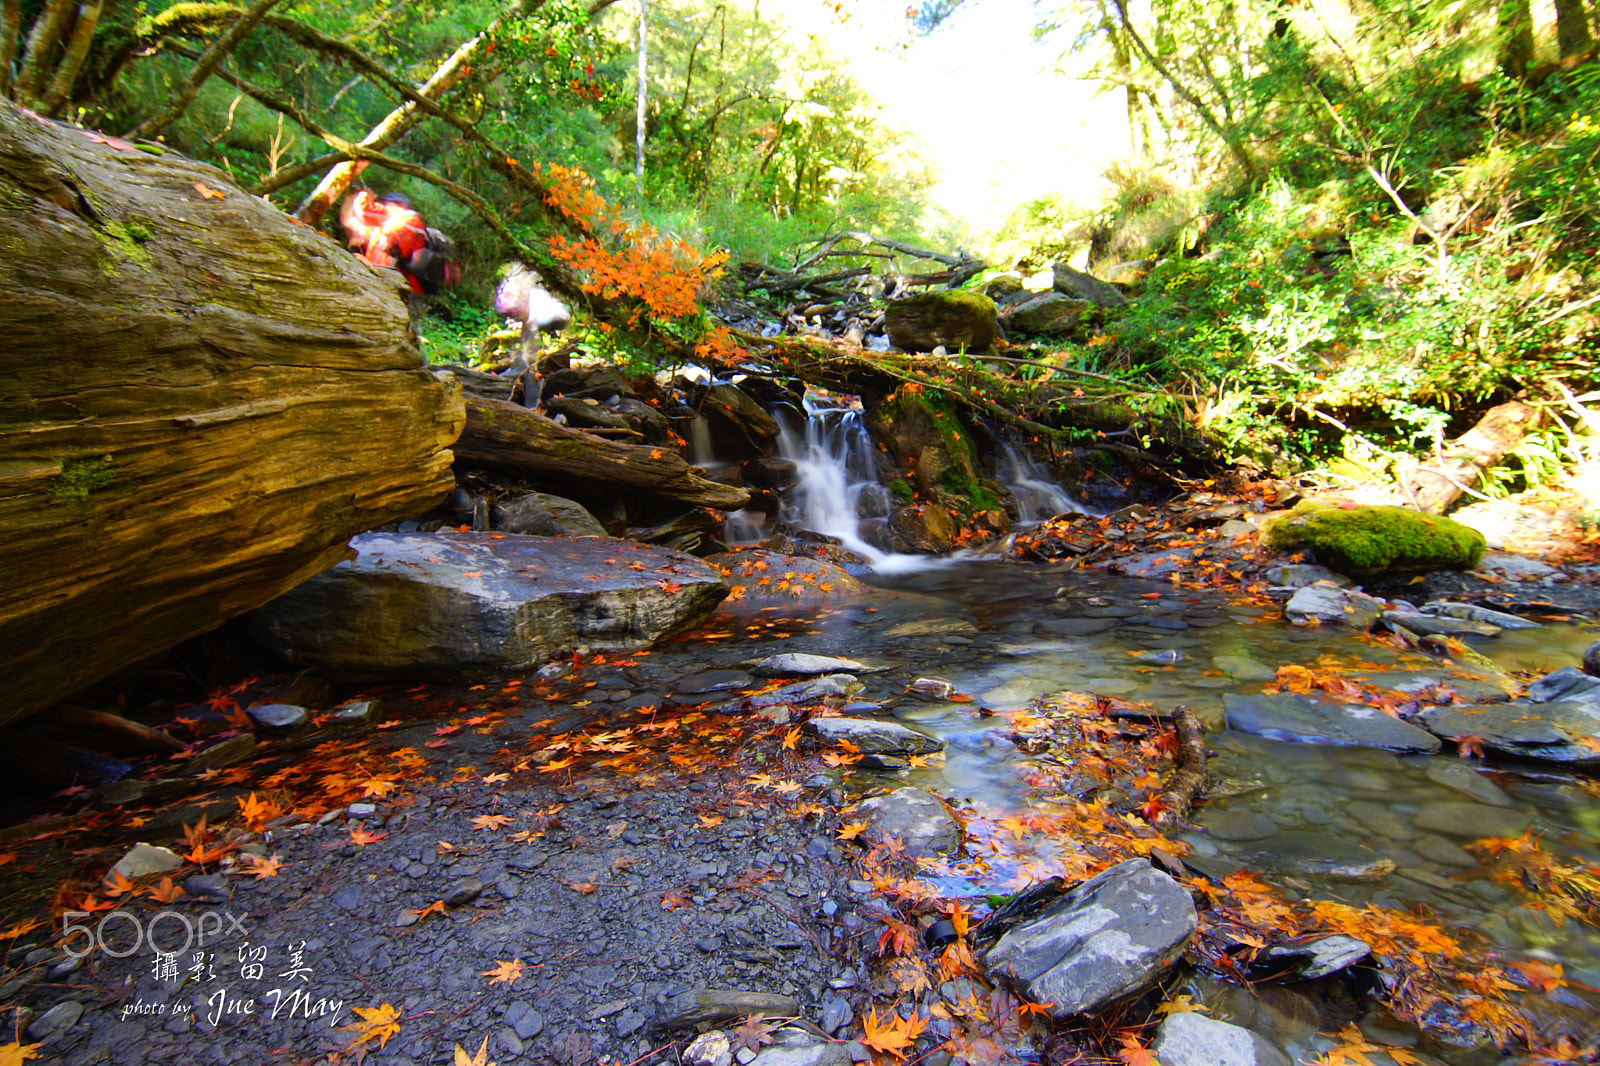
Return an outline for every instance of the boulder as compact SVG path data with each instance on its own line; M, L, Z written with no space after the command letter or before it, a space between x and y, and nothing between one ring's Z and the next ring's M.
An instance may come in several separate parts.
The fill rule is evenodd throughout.
M1481 561L1486 541L1480 532L1450 519L1397 506L1343 506L1303 501L1287 514L1269 523L1263 533L1267 545L1278 550L1302 546L1312 548L1319 561L1342 572L1359 574L1391 570L1472 569Z
M1096 305L1088 300L1074 299L1057 292L1051 292L1038 295L1018 304L1010 310L1005 320L1008 327L1026 333L1067 333L1080 325L1086 316L1095 310Z
M1026 998L1047 1006L1053 1018L1064 1019L1097 1011L1152 986L1170 971L1198 927L1197 916L1191 896L1174 879L1141 858L1124 861L1068 891L1036 917L1007 931L982 957L991 975L1008 979Z
M493 509L493 528L503 532L544 536L607 536L606 530L582 505L562 497L541 493L531 493L495 505Z
M717 572L689 555L607 538L561 538L452 532L433 534L369 533L352 540L358 557L321 575L250 615L251 630L290 663L319 666L351 678L377 678L474 666L519 669L572 653L639 649L699 623L729 592Z
M1160 1066L1290 1066L1292 1060L1283 1051L1261 1036L1247 1029L1212 1019L1193 1011L1169 1013L1161 1025L1150 1048Z
M1476 740L1485 752L1587 768L1600 766L1600 703L1566 700L1537 703L1518 701L1504 703L1430 708L1419 715L1417 720L1432 732L1450 741Z
M835 744L845 740L864 753L912 755L932 753L944 749L944 743L895 721L841 717L811 718L806 729L826 744Z
M890 343L909 352L927 352L939 347L964 351L986 351L992 347L997 334L998 313L994 301L981 293L960 291L934 291L891 302L886 310L886 326Z
M732 588L732 597L743 606L790 604L847 598L868 593L868 586L838 565L806 557L785 555L759 549L745 549L706 557L706 562L718 569Z
M38 709L258 606L349 555L345 539L362 529L423 513L446 498L453 484L451 447L464 423L461 392L453 377L433 374L414 343L398 273L370 268L333 241L235 186L225 173L170 151L156 154L0 105L0 236L6 250L0 261L0 523L7 547L0 563L0 636L8 687L0 722Z
M1056 292L1103 307L1118 307L1128 303L1128 298L1116 286L1101 280L1064 262L1052 264L1053 286Z
M1223 695L1228 729L1281 741L1346 746L1366 746L1400 752L1432 754L1440 748L1437 736L1367 705L1323 702L1292 695L1249 695L1231 692Z
M963 836L961 825L945 802L928 791L906 786L891 793L859 801L856 809L866 815L873 839L887 837L899 840L911 856L952 853L960 848Z
M1343 625L1364 629L1381 617L1384 609L1381 601L1357 591L1319 584L1299 588L1285 606L1285 618L1293 624Z
M837 673L858 673L869 668L854 660L801 653L783 653L763 658L751 667L751 671L755 676L767 678L806 677Z

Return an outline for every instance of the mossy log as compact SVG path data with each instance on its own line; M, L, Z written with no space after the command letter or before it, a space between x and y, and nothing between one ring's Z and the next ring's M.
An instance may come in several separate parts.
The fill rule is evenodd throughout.
M231 185L222 172L169 153L157 154L0 105L0 411L0 650L8 684L0 722L37 709L263 603L349 555L346 538L372 526L427 511L453 488L451 447L464 421L459 385L428 371L411 334L397 273L369 269L332 241Z
M750 499L748 490L710 481L671 448L619 444L561 424L515 404L469 395L465 429L455 449L458 459L468 465L478 465L530 476L544 482L593 492L598 488L624 489L689 504L731 510L745 506Z

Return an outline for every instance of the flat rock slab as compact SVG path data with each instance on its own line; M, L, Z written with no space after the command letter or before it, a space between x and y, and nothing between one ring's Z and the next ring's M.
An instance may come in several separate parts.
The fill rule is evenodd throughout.
M315 666L353 678L376 678L472 667L520 669L566 654L643 648L701 622L729 592L717 571L688 554L610 538L564 538L454 532L429 534L368 533L351 539L358 557L320 574L250 616L251 628L260 639L292 663Z
M1293 624L1347 625L1353 628L1366 628L1382 616L1384 610L1382 602L1357 591L1318 584L1299 588L1285 606L1285 617Z
M854 660L801 653L785 653L764 658L751 667L751 673L762 678L807 677L843 673L855 674L865 671L869 668Z
M1248 849L1241 849L1234 857L1250 868L1287 874L1357 882L1378 881L1393 872L1396 864L1365 845L1321 832L1293 830L1256 842Z
M984 964L993 975L1006 977L1029 999L1048 1006L1052 1016L1059 1019L1094 1012L1152 985L1170 970L1197 928L1197 915L1188 891L1143 858L1124 861L1070 890L1037 917L1008 931L984 956Z
M908 755L925 754L942 750L945 743L894 721L843 717L821 717L811 719L807 724L807 729L824 742L834 744L846 740L862 752L878 754L901 754Z
M1571 701L1536 703L1517 701L1505 703L1431 708L1417 717L1432 732L1452 741L1476 737L1484 750L1508 756L1588 768L1600 766L1600 704Z
M1226 693L1224 699L1228 727L1233 730L1283 741L1332 745L1372 747L1401 752L1434 753L1440 748L1440 740L1431 733L1365 705L1316 702L1301 696Z
M665 1027L693 1025L706 1022L723 1022L751 1015L774 1017L796 1017L799 1013L799 1002L794 997L757 991L696 989L676 995L663 1006L659 1023Z

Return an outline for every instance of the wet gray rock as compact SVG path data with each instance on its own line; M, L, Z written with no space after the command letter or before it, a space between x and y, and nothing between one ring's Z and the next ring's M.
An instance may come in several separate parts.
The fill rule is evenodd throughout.
M820 1006L821 1010L820 1028L830 1034L836 1034L854 1019L854 1012L848 1000L834 993L830 992L823 996Z
M729 1066L732 1061L731 1045L727 1034L720 1030L711 1030L696 1037L684 1050L682 1057L683 1061L691 1066Z
M771 691L747 698L742 704L748 709L757 710L782 704L802 704L830 698L847 699L862 691L863 686L859 680L849 674L833 674L787 685Z
M811 677L830 674L851 674L864 671L868 668L855 660L797 653L788 653L767 657L754 664L750 672L758 677L769 678L792 677Z
M1149 987L1172 968L1197 927L1197 914L1187 890L1142 858L1124 861L1070 890L1037 917L1008 931L982 958L990 974L1010 980L1029 1000L1048 1005L1055 1019L1093 1012Z
M1575 667L1564 667L1548 674L1528 687L1525 694L1527 699L1537 704L1560 700L1579 702L1600 702L1600 678L1594 677Z
M1272 586L1283 588L1301 588L1310 586L1320 582L1327 582L1341 587L1350 585L1349 579L1324 566L1312 564L1288 564L1269 567L1263 571L1263 578Z
M1292 695L1247 695L1239 693L1225 693L1224 700L1228 728L1283 741L1332 745L1372 747L1401 752L1434 753L1440 748L1440 740L1430 733L1366 705L1330 703Z
M1427 779L1435 783L1466 795L1482 803L1498 807L1511 807L1515 802L1499 787L1482 774L1458 760L1441 759L1431 761L1426 772Z
M1518 836L1532 824L1532 815L1522 811L1467 802L1440 802L1423 805L1412 820L1419 828L1467 839L1494 837L1508 838Z
M1156 578L1164 578L1173 573L1191 568L1197 560L1203 556L1206 548L1195 548L1181 549L1176 548L1163 551L1150 552L1115 558L1107 564L1107 569L1113 572L1133 576Z
M48 1042L70 1029L77 1024L84 1011L84 1004L69 1000L56 1005L28 1023L27 1028L28 1035L37 1041Z
M703 695L720 692L736 691L754 684L754 677L745 671L735 670L709 670L679 680L672 689L678 693L688 695Z
M1424 635L1468 636L1491 637L1499 635L1502 627L1468 619L1432 615L1409 611L1392 610L1383 612L1383 621L1391 626L1399 626L1413 633Z
M807 730L825 743L832 744L847 741L864 753L914 755L941 751L945 746L944 742L892 721L841 717L812 718L806 725Z
M111 873L131 880L172 873L184 866L184 860L169 848L141 842L136 844L113 865Z
M1362 882L1379 880L1395 870L1395 862L1381 856L1373 848L1325 833L1296 830L1280 833L1237 853L1237 860L1247 867L1294 875Z
M1582 657L1582 666L1584 671L1592 675L1600 675L1600 639L1589 645L1585 650Z
M729 593L720 573L688 554L606 538L493 537L478 533L397 534L367 533L351 539L358 556L316 576L249 616L250 628L266 645L291 662L323 666L349 677L367 678L472 666L526 668L557 656L615 650L636 650L699 622ZM640 571L623 564L642 563Z
M1343 934L1336 934L1317 938L1273 945L1262 951L1257 960L1259 967L1270 971L1275 975L1288 975L1305 980L1314 980L1357 964L1371 954L1371 947L1359 939Z
M833 1041L801 1029L786 1027L773 1033L773 1043L762 1047L749 1061L749 1066L850 1066L853 1060L847 1045Z
M1263 1037L1244 1028L1212 1019L1193 1011L1171 1013L1163 1021L1150 1048L1162 1066L1291 1066L1291 1060L1285 1053Z
M1268 838L1276 834L1281 827L1270 818L1253 812L1208 808L1202 810L1197 823L1213 837L1228 841L1248 841Z
M245 712L256 726L267 731L280 732L288 732L302 727L308 723L309 717L305 708L288 704L262 704L247 708Z
M1566 701L1539 703L1516 701L1507 703L1429 708L1416 719L1434 733L1451 741L1471 737L1480 740L1483 750L1517 758L1540 760L1578 767L1600 766L1600 704Z
M754 991L694 989L675 996L662 1007L658 1020L663 1027L690 1026L708 1022L713 1023L739 1019L749 1014L771 1017L794 1017L799 1014L800 1004L794 997Z
M605 528L581 505L569 499L542 493L532 493L495 505L492 512L494 529L509 533L540 536L603 537L607 535Z
M862 800L856 808L868 818L868 829L875 837L884 836L900 839L909 855L946 854L956 851L962 843L962 831L959 822L944 801L926 791L909 786L884 795Z
M461 880L452 886L443 898L447 906L458 907L471 903L480 896L485 886L483 882L475 877L469 877Z
M544 1019L527 1001L519 1001L507 1007L502 1019L516 1034L521 1039L525 1041L535 1038L544 1030Z
M1542 628L1541 624L1516 615L1469 604L1441 600L1425 603L1421 608L1422 613L1432 615L1464 619L1489 624L1502 629L1519 629Z
M1274 680L1277 675L1275 668L1268 666L1246 656L1234 654L1220 654L1213 657L1212 664L1215 668L1236 681L1265 681Z
M1285 606L1285 619L1295 624L1345 625L1354 628L1367 628L1382 616L1384 609L1381 601L1357 591L1321 585L1313 585L1298 589Z

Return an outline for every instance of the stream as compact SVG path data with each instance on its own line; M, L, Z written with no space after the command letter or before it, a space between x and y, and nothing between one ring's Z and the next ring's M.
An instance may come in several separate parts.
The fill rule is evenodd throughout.
M861 502L868 459L845 414L831 423L812 415L804 435L787 434L783 447L803 476L787 516L797 526L830 534L872 560L872 596L803 613L725 604L707 626L663 650L725 667L757 655L796 652L848 657L883 669L862 676L861 713L885 713L946 742L946 751L923 769L845 772L843 784L852 793L911 785L940 794L968 817L991 822L1050 811L1061 771L1018 748L1009 714L1061 691L1139 703L1161 712L1185 704L1207 724L1209 790L1182 835L1191 869L1217 880L1237 870L1253 870L1290 900L1313 899L1389 909L1421 917L1513 964L1559 966L1567 983L1600 988L1600 930L1575 918L1560 924L1528 904L1537 897L1493 880L1473 841L1533 834L1547 852L1579 864L1600 863L1600 804L1579 776L1559 768L1459 758L1448 743L1437 756L1403 755L1372 748L1284 742L1226 730L1225 697L1263 692L1288 667L1391 691L1396 701L1424 689L1448 689L1471 701L1497 691L1485 671L1476 672L1348 630L1292 626L1270 605L1231 603L1220 594L1187 593L1166 582L987 556L935 560L885 554L855 532L875 511ZM1527 678L1577 663L1597 634L1592 626L1553 624L1476 641L1471 646L1501 669ZM985 865L986 880L964 877L960 863L937 880L942 895L976 899L995 892L994 876L1016 875L1007 892L1050 870L1050 855L1016 856L1008 869ZM1246 1021L1287 1048L1314 1052L1315 1024L1270 1012ZM1564 986L1538 998L1533 1014L1593 1018L1588 1003ZM918 676L945 679L970 702L931 699L908 689ZM1462 1066L1495 1059L1463 1051L1444 1060ZM1011 475L1049 489L1033 468Z

